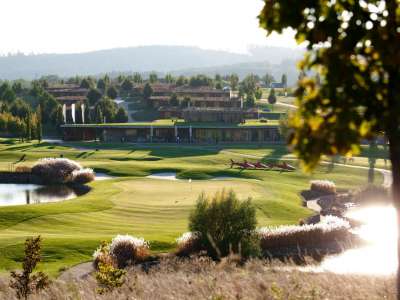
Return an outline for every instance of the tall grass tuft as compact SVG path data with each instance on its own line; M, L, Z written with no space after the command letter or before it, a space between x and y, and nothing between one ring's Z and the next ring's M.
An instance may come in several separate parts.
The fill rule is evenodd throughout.
M196 232L186 232L176 239L177 246L177 250L176 254L179 256L188 256L192 254L200 252L202 250L201 244L200 233Z
M110 245L110 254L117 264L118 268L123 268L136 262L144 261L149 255L149 244L143 238L139 238L127 235L117 235L112 241Z
M348 221L334 216L325 216L320 223L300 226L294 225L287 225L276 227L264 227L259 229L258 232L260 236L260 241L261 247L264 252L273 249L296 247L309 247L320 246L327 243L346 239L349 235L350 226Z
M93 170L89 168L83 168L85 169L76 170L72 172L72 182L78 184L85 184L95 180L95 175Z
M36 175L43 179L43 181L49 184L80 183L82 184L87 183L95 179L94 175L93 170L89 169L83 169L81 165L74 161L69 159L63 158L45 158L38 161L32 168L32 174Z
M189 219L189 227L190 231L198 233L200 238L200 244L210 257L217 259L230 255L234 253L246 257L259 254L259 245L258 236L254 234L257 222L256 219L256 211L250 199L243 201L239 201L232 190L228 192L223 190L217 193L212 197L208 197L203 193L199 196L196 206Z
M335 194L336 192L336 186L334 182L326 180L314 180L310 182L310 189L313 191L321 192L329 194Z

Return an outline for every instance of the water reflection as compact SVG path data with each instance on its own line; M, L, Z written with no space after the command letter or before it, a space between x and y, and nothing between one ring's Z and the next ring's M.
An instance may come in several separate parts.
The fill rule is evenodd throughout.
M21 205L54 202L71 199L89 192L90 188L86 186L72 187L64 185L57 185L43 186L31 184L0 184L0 206Z
M348 250L338 255L325 257L319 266L310 268L314 271L320 272L327 271L337 273L349 273L381 275L389 275L396 272L398 262L397 261L396 245L397 237L397 221L396 212L393 206L373 206L375 207L356 208L352 208L347 212L346 216L359 221L365 224L353 230L354 233L367 242L364 246Z

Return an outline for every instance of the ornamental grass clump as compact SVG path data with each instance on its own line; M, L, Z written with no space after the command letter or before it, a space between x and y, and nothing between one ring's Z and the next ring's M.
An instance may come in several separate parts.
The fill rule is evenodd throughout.
M111 257L113 258L119 268L123 268L134 263L144 261L149 255L149 244L143 238L139 238L128 235L117 235L112 241L109 249Z
M335 194L336 192L336 186L334 182L326 180L314 180L310 182L310 187L311 191L321 192L324 193L331 194Z
M227 192L224 190L216 193L213 197L207 197L203 192L199 197L195 208L189 218L189 227L190 231L198 233L200 240L200 247L205 250L210 257L214 259L218 259L233 254L239 254L243 257L255 256L259 254L259 244L258 235L254 234L257 222L256 219L256 210L250 199L243 201L239 201L236 195L232 190Z
M349 236L350 225L348 221L334 216L325 216L320 223L300 226L294 225L287 225L276 227L264 227L259 229L258 231L260 239L261 248L263 252L280 248L303 247L311 247L325 245L331 242L335 242L346 240Z
M93 170L89 168L83 168L85 169L76 170L72 172L72 182L78 184L85 184L95 180L95 175Z
M179 256L188 256L192 254L200 252L202 250L201 244L200 233L196 232L186 232L176 239L177 246L177 250L176 255Z
M79 183L82 184L87 183L95 179L94 175L93 170L89 169L83 169L81 165L74 161L69 159L63 158L45 158L38 161L32 168L32 174L33 174L39 177L45 182L49 184Z

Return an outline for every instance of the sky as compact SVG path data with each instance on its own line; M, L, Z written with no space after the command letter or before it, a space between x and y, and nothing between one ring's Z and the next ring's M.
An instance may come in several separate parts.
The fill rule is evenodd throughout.
M0 23L0 54L21 52L26 53L74 53L121 47L127 47L147 45L177 45L196 46L206 49L226 50L233 52L245 53L249 46L260 45L296 47L292 32L288 31L281 35L274 34L267 39L265 31L259 28L257 17L264 2L260 0L100 0L0 0L0 7L1 14Z

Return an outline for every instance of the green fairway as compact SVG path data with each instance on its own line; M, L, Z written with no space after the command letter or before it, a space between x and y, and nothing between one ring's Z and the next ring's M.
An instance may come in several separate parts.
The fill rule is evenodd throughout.
M252 198L256 206L259 226L295 223L312 212L302 206L298 193L303 189L307 188L311 179L329 179L335 181L339 188L353 188L367 183L367 170L363 170L336 166L328 173L328 166L322 165L311 175L303 174L300 170L290 173L271 171L230 169L229 159L255 161L257 156L265 160L276 160L282 158L293 158L284 146L275 146L243 145L220 147L211 146L149 145L74 143L62 146L45 143L18 143L13 141L0 139L0 170L8 170L19 165L32 165L38 158L63 156L79 161L82 165L120 177L115 179L95 182L90 184L93 188L88 194L72 200L57 203L8 207L0 207L0 273L17 267L22 258L24 240L28 236L40 234L44 240L43 246L44 262L41 266L53 276L57 275L61 268L89 260L94 250L102 239L108 240L117 234L129 234L143 237L151 242L151 249L156 252L173 250L175 238L187 230L187 218L200 192L211 194L220 189L235 189L240 199ZM173 181L150 179L144 177L150 173L174 171L181 180ZM236 179L210 180L219 176L235 177ZM376 174L377 183L382 181L382 174ZM24 161L18 162L24 156Z

